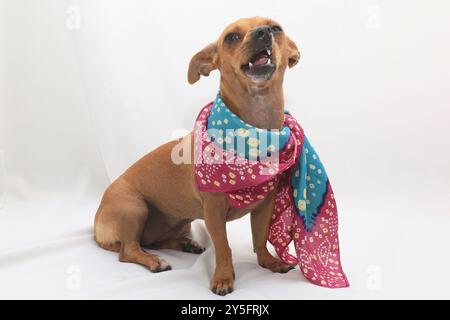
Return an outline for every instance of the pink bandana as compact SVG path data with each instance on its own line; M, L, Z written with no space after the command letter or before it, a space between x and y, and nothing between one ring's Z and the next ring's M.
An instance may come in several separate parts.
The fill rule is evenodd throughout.
M197 118L194 130L195 142L195 178L199 190L203 192L221 192L227 194L231 205L236 208L243 208L263 199L276 188L275 206L269 230L268 240L274 247L278 255L284 263L293 265L298 264L303 275L310 281L317 285L332 288L348 287L349 283L343 271L340 260L338 236L338 220L336 204L331 186L326 178L321 186L314 187L315 176L309 174L313 169L320 172L315 166L322 168L320 162L306 162L306 153L314 151L304 135L303 130L294 118L288 114L285 115L284 126L290 129L290 136L278 156L277 161L253 160L249 159L233 150L224 149L212 141L211 136L208 132L208 121L212 112L220 110L215 101L202 108ZM307 216L306 206L313 206L317 190L321 187L323 191L318 198L314 214ZM303 174L306 185L299 190L292 184ZM227 109L227 116L222 120L228 123L228 118L238 117ZM296 256L290 255L288 245L294 243ZM238 119L244 128L251 126ZM227 108L219 99L223 108Z

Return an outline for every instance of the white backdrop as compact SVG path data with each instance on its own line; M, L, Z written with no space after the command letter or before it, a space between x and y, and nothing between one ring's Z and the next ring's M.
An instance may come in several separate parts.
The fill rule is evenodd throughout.
M296 271L285 275L273 275L257 266L251 250L250 229L247 217L230 224L229 229L237 273L236 290L229 298L448 298L450 260L449 241L450 211L447 206L450 194L450 62L450 26L448 1L393 0L235 1L143 1L95 0L68 1L0 0L0 208L0 297L50 298L216 298L207 290L209 276L213 271L213 251L201 223L196 223L196 234L209 248L201 257L168 251L162 252L176 270L156 275L138 266L118 263L116 254L98 249L93 242L91 228L96 206L106 186L137 159L162 143L190 129L198 110L213 98L218 88L218 72L190 87L186 79L187 65L192 55L217 37L227 24L240 17L263 15L277 19L301 50L302 58L298 66L287 72L285 87L287 107L302 124L322 158L333 183L340 210L340 233L343 263L351 283L350 289L330 290L309 285Z

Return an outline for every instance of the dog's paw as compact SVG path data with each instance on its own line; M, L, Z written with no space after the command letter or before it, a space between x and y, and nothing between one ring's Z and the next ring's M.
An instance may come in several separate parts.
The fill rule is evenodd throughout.
M233 276L229 278L217 278L215 277L212 281L211 287L211 291L216 294L222 296L224 296L232 292L233 292Z
M286 273L295 268L295 266L286 264L282 262L282 261L271 256L271 258L259 261L259 265L263 267L264 268L266 268L275 273Z
M152 272L156 273L166 271L168 271L172 269L171 265L163 259L159 258L159 259L150 265L148 265L149 270Z
M186 239L186 240L182 242L181 247L182 251L196 254L200 254L204 252L206 249L195 241L195 240L190 239Z

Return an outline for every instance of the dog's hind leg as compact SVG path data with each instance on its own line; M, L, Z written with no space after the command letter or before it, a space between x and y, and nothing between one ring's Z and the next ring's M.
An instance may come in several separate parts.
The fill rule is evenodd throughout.
M129 190L125 189L123 185L113 185L106 191L96 215L94 231L97 243L103 248L110 250L119 252L119 260L122 262L130 262L140 264L147 267L150 271L155 272L170 270L171 266L167 262L155 255L147 252L142 249L140 245L141 236L149 213L149 209L145 201Z
M164 271L171 270L171 266L167 262L156 255L148 253L141 248L138 242L123 242L120 250L119 259L122 262L130 262L140 264L146 266L150 271L155 272L159 272Z
M202 254L206 249L197 242L191 238L191 220L179 220L177 223L174 219L170 219L173 220L170 222L173 226L168 229L165 233L163 239L154 242L148 245L143 245L144 247L152 249L170 249L197 254Z

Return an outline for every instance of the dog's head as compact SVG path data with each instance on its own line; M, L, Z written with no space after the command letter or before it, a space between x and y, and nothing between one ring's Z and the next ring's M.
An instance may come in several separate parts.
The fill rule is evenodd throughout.
M229 80L239 80L239 83L249 86L267 86L273 81L281 81L287 66L292 67L299 61L300 54L294 42L288 38L280 24L268 18L255 17L238 20L227 27L216 42L209 45L195 55L190 62L188 74L188 80L190 84L197 82L201 75L208 76L215 68L220 70L222 79Z

